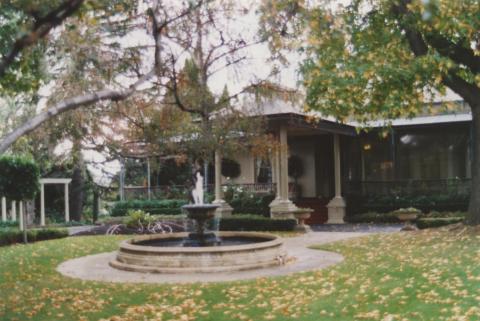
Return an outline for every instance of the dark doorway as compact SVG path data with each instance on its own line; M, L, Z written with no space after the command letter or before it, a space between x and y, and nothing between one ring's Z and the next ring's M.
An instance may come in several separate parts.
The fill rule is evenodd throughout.
M316 141L315 150L315 161L316 185L317 197L321 199L326 199L330 200L334 195L335 188L334 183L334 170L333 147L333 135L323 135L318 137Z
M311 216L307 221L307 224L324 224L328 219L328 211L326 206L333 197L334 195L334 171L333 148L333 136L329 134L326 134L315 137L315 142L314 146L315 150L315 175L316 197L310 198L302 198L295 202L297 206L302 207L310 208L314 210Z

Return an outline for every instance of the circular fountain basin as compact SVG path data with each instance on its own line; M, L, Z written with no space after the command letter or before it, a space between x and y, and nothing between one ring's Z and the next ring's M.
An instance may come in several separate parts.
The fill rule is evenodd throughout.
M281 238L272 234L251 232L218 232L218 236L222 241L222 245L218 246L198 247L184 247L182 242L189 233L181 233L146 235L140 236L122 242L115 259L110 262L110 266L121 270L151 273L205 273L237 271L261 268L282 265L286 257L286 253L283 248L283 242Z

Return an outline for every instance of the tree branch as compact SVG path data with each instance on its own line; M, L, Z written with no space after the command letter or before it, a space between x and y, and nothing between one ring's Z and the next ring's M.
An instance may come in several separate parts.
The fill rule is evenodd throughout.
M412 0L400 0L397 4L392 7L393 12L398 18L400 26L405 32L406 37L412 51L417 58L428 54L428 45L423 36L414 26L406 22L407 19L412 17L412 13L408 10L407 6ZM469 104L471 108L476 108L478 105L478 97L480 97L480 89L475 85L468 82L456 74L456 71L451 67L443 77L442 75L442 83L454 91L464 99ZM460 55L463 51L448 50L450 53L446 56L453 55L458 59L457 55ZM438 39L438 36L430 39ZM444 54L437 48L435 48L442 54ZM472 61L474 64L479 62ZM447 49L443 49L444 53ZM443 43L443 41L437 44Z
M160 59L160 49L161 51L160 39L162 31L171 23L189 14L193 8L198 7L203 1L199 0L196 5L191 5L185 10L178 15L170 19L166 19L160 23L156 18L152 8L148 12L153 22L153 29L156 43L155 62L154 68L148 73L139 79L127 89L121 90L104 89L88 94L78 96L62 101L33 117L3 137L0 142L0 154L4 153L8 148L12 144L20 137L33 131L49 119L60 114L80 107L90 105L102 101L120 101L125 99L134 94L143 84L156 75L161 76L160 72L162 63ZM82 4L84 0L66 0L63 5L37 21L31 34L27 35L27 38L21 38L16 45L16 52L11 53L0 63L0 76L5 69L20 51L27 46L32 44L41 36L45 36L54 26L58 25L78 8Z
M29 133L36 129L46 121L51 118L62 113L84 106L93 104L102 101L118 101L126 99L138 90L138 88L155 75L155 72L152 70L128 88L123 90L104 89L93 93L77 96L63 101L51 107L32 118L8 134L4 136L0 142L0 154L4 153L8 148L12 144L20 137Z
M77 11L84 1L85 0L67 0L54 9L45 16L36 20L31 31L27 34L17 39L14 43L11 50L0 61L0 78L4 75L9 66L12 64L15 59L21 52L25 48L33 45L40 39L44 37L54 28L62 23L67 18Z
M480 57L475 55L474 51L470 48L466 48L460 44L456 44L450 41L446 38L438 34L428 33L430 34L426 34L425 39L429 45L436 49L441 55L446 56L450 58L458 64L462 64L466 66L474 73L480 73Z
M172 77L170 81L171 85L173 86L165 85L165 86L173 95L175 103L176 106L183 111L188 113L197 114L203 117L207 117L203 111L185 106L179 95L178 80L176 71L175 67L176 61L172 53L171 57L172 71Z

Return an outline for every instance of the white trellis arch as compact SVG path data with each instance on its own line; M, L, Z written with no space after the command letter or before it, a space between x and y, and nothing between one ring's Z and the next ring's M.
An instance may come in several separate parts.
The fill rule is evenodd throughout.
M65 210L65 221L68 222L70 221L69 204L69 185L72 180L65 178L44 178L40 180L41 187L40 204L40 225L45 227L45 197L44 184L64 184L64 188Z

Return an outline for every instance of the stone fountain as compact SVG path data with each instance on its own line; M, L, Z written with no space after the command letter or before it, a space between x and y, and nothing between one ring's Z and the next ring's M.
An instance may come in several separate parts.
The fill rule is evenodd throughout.
M195 187L192 192L194 204L181 206L187 213L187 217L194 222L195 227L195 231L190 232L183 244L185 246L195 246L199 247L208 246L215 246L221 243L214 232L207 232L207 222L215 217L215 210L220 206L215 204L204 204L203 178L200 172L196 172Z
M181 207L187 212L187 216L194 224L194 230L189 233L180 233L145 235L139 236L122 242L115 259L110 262L110 266L121 270L151 273L208 273L236 271L282 265L286 260L286 253L283 248L283 242L281 238L272 234L252 232L214 232L207 229L208 222L215 217L216 204L204 204L203 177L197 171L195 182L195 187L192 192L194 204Z

